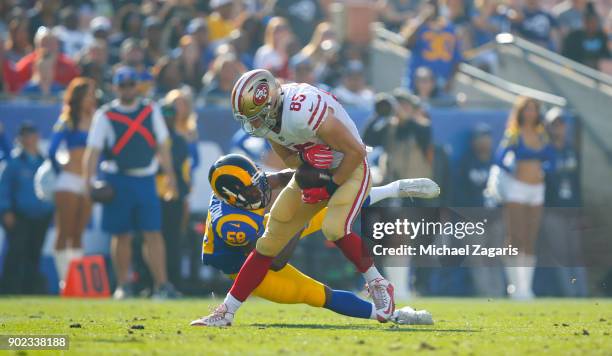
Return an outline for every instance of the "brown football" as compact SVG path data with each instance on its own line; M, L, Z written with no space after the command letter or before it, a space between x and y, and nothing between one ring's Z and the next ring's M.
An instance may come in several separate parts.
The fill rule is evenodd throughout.
M95 202L103 203L107 203L111 201L114 197L115 192L111 186L107 182L103 181L95 181L90 189L90 195L91 199Z
M324 169L320 169L313 167L308 164L304 163L297 169L294 176L299 187L303 189L321 187L325 186L330 181L332 176L329 170Z

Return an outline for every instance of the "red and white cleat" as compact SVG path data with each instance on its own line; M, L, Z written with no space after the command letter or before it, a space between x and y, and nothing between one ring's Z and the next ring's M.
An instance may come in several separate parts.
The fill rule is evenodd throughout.
M234 317L233 313L228 312L227 306L223 302L209 315L193 321L189 325L193 326L224 327L231 326Z
M392 315L395 310L394 289L392 284L384 278L377 278L367 283L367 290L375 306L378 320L380 322L385 324Z

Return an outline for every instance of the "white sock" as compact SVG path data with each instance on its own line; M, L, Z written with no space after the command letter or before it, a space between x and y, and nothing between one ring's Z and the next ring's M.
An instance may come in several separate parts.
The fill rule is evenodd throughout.
M393 285L396 299L410 298L409 276L409 267L392 267L388 266L384 267L385 273L388 279Z
M371 304L371 314L370 319L377 320L378 320L377 314L376 312L376 308L374 304L372 302Z
M368 283L378 278L384 279L384 277L382 276L374 265L373 265L369 268L363 273L362 274L364 278Z
M242 302L238 300L229 293L227 293L226 297L224 300L224 304L226 304L229 313L235 314L236 312L240 307L242 303Z
M60 282L65 281L68 272L69 262L70 262L69 257L69 252L66 248L61 250L54 251L54 260L56 268Z
M370 200L370 205L374 204L382 200L390 198L397 197L399 190L399 182L395 181L383 186L372 187L369 194Z

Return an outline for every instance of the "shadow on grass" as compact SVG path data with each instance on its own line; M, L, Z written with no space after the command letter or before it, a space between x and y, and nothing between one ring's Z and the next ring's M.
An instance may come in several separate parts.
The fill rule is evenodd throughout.
M382 329L378 326L374 325L370 326L366 325L333 325L327 324L323 325L319 324L290 324L280 323L268 324L256 323L249 326L264 328L299 329L311 329L334 330L379 330L391 332L448 332L467 333L480 332L479 330L461 329L438 329L430 327L424 328L418 328L407 326L389 327Z

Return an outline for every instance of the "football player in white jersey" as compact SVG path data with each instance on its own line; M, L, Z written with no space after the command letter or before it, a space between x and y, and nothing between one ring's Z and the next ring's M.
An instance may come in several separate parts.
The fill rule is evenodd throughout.
M386 322L393 313L395 306L393 286L379 273L367 246L351 228L371 187L370 173L366 157L366 149L353 122L342 106L331 94L307 84L280 84L268 70L256 69L243 74L236 83L231 94L231 103L234 116L249 135L267 138L274 150L289 168L296 168L304 164L326 171L328 180L318 186L303 189L298 186L295 176L279 195L272 207L269 220L263 235L243 265L223 303L210 315L201 319L204 326L230 326L234 315L242 303L263 280L273 260L299 230L316 214L324 208L328 208L321 230L326 238L335 244L364 277L376 308L377 317L380 322Z

